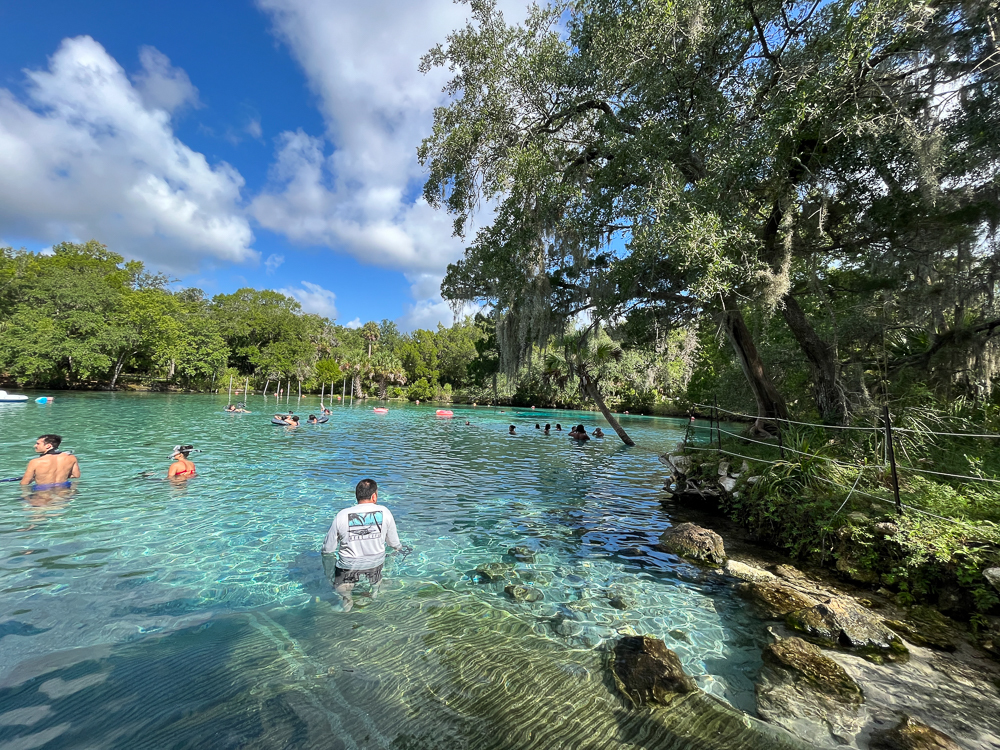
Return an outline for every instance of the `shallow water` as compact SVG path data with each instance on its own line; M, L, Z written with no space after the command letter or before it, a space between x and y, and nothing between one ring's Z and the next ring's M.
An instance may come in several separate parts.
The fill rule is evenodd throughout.
M630 450L613 436L578 445L561 434L541 435L534 422L604 424L598 413L454 408L455 419L435 419L434 408L391 404L389 415L374 415L366 405L336 407L328 424L290 429L270 425L274 399L251 398L252 415L224 414L225 396L58 393L54 404L0 405L0 475L19 475L38 434L57 431L80 459L83 475L70 497L24 497L16 484L0 484L0 747L65 747L208 746L477 747L616 746L634 733L603 673L603 648L621 633L647 633L665 640L705 691L751 714L763 629L722 584L651 546L671 521L658 502L664 471L655 457L683 437L682 421L634 417L622 421L640 447ZM353 502L353 485L368 475L378 480L380 501L391 507L411 556L387 561L387 589L377 601L359 596L356 611L339 615L321 565L319 546L337 510ZM531 604L510 602L500 584L480 584L472 573L478 564L508 561L524 584L540 588L545 600ZM199 475L181 486L141 475L165 476L173 444L194 443ZM516 562L505 553L516 544L537 550L533 563ZM558 719L542 717L553 700L567 702ZM295 408L303 416L319 407L314 397ZM498 726L510 726L511 744L498 743ZM676 747L700 746L690 737ZM521 434L506 435L512 422Z

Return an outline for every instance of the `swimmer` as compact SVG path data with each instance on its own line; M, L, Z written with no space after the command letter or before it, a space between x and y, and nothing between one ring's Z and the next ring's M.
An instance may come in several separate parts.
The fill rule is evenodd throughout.
M550 432L551 428L550 423L546 423L545 428L544 426L543 434L547 435L551 433Z
M558 431L562 431L562 428L560 423L557 423L555 428L557 432Z
M21 486L35 483L34 490L43 490L70 486L69 480L81 476L77 458L70 453L58 451L62 439L61 435L47 434L39 437L35 442L34 449L40 456L28 462L25 473L20 481Z
M538 430L540 430L541 429L539 423L536 423L535 425L535 429Z
M289 415L287 422L288 426L293 427L293 428L299 426L299 417L295 415Z
M229 404L225 409L226 412L235 412L237 411L237 407L233 404Z
M601 428L600 427L596 427L593 432L593 437L598 438L603 438L604 434Z
M515 435L515 424L514 426L513 424L509 426L509 435Z
M328 416L332 414L331 410L328 408L324 407L322 411L323 416Z
M587 442L590 438L585 429L583 425L579 425L574 427L570 434L570 437L580 442Z
M175 445L173 452L169 455L174 461L167 472L167 479L186 479L189 477L193 477L196 473L193 462L188 460L188 456L193 452L201 453L194 450L194 445Z
M319 423L317 418L314 414L310 414L307 421L308 424L315 424Z
M467 420L465 423L466 426L467 424L467 426L471 424L470 421Z

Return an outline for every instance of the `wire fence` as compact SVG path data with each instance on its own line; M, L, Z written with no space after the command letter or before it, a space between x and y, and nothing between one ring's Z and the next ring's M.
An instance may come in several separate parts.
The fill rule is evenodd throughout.
M856 495L895 507L896 514L902 514L904 509L938 519L963 524L968 523L958 518L943 516L901 501L899 473L913 472L917 474L942 478L946 481L987 485L1000 485L1000 478L939 471L896 462L896 451L901 448L904 456L909 455L894 433L927 438L945 437L976 440L1000 438L1000 434L922 430L893 426L888 409L884 407L881 426L830 425L779 418L757 420L758 416L725 409L713 404L693 404L699 408L709 410L709 425L698 424L692 416L684 440L685 449L696 451L710 451L746 461L769 465L793 463L786 455L817 460L844 469L858 472L852 487L817 474L812 477L847 491L846 497L834 516L841 512L852 496ZM863 437L862 447L863 461L854 463L789 445L786 441L801 427L817 430L838 430L846 438L852 432ZM738 420L760 421L776 432L775 440L761 439L724 428L723 423ZM873 472L873 480L891 477L891 498L857 488L866 472ZM733 445L761 446L778 454L772 458L748 455L729 448ZM731 445L723 448L723 435ZM707 434L707 441L696 439Z

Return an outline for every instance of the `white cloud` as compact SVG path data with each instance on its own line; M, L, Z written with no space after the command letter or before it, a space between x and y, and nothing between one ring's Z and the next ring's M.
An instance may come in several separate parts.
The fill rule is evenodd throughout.
M271 253L264 262L267 275L273 275L277 268L283 264L285 259L284 255L279 255Z
M343 325L344 327L352 329L357 329L362 327L362 323L359 317L357 317Z
M416 194L425 177L416 158L416 148L431 128L434 107L444 104L442 88L449 74L441 69L424 76L418 70L419 58L451 31L463 25L469 12L465 5L434 0L375 0L367 3L321 0L257 0L259 6L271 15L277 35L288 45L318 96L327 127L323 138L297 131L281 134L269 187L251 203L253 216L265 227L283 233L296 242L323 245L348 252L362 262L415 274L442 276L447 264L462 256L462 242L451 236L452 222L444 212L434 211ZM511 2L523 16L527 4Z
M140 51L141 71L133 76L134 85L141 97L144 105L149 109L161 109L171 114L185 104L199 106L198 93L184 70L171 66L168 57L152 46L143 46Z
M150 262L160 268L177 272L190 271L203 259L239 262L254 259L253 235L240 203L243 177L226 162L211 166L203 155L190 149L173 134L170 115L183 105L197 103L197 93L184 72L170 66L166 57L150 47L141 51L142 69L131 83L120 65L90 36L65 39L50 61L48 70L27 71L28 89L23 102L7 89L0 89L0 233L49 241L100 239L115 251Z
M305 312L312 313L335 320L338 314L335 304L336 294L312 282L302 281L302 288L293 287L276 289L278 293L295 298L301 305Z
M263 133L260 118L251 118L245 127L246 132L254 139L261 140L263 136Z
M453 313L448 303L438 298L437 300L431 299L421 300L409 306L404 315L394 321L402 332L411 332L417 329L436 329L438 323L442 323L446 326L450 326L454 319Z

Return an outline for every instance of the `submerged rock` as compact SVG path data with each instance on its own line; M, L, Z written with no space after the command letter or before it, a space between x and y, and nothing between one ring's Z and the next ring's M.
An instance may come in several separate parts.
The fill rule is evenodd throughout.
M620 691L638 708L649 703L668 704L673 696L698 690L695 681L684 672L677 654L666 647L663 641L649 636L625 636L618 641L614 648L611 668L615 682Z
M858 708L864 699L861 689L841 666L823 654L818 647L799 638L792 637L768 646L762 654L764 663L756 688L757 708L761 717L814 744L826 744L831 737L837 744L851 744L864 725L864 713Z
M859 650L877 661L881 658L896 659L903 658L909 653L898 635L885 626L880 619L858 604L846 598L832 598L827 602L789 613L785 619L788 626L803 633L824 645L848 647Z
M494 582L503 580L511 576L514 568L512 564L500 562L492 562L479 565L475 570L475 574L482 580L489 582Z
M767 617L776 619L784 617L792 612L814 606L819 602L811 597L776 581L767 582L752 582L740 584L737 588L737 592L758 606Z
M522 602L535 602L543 600L544 596L542 592L535 588L511 584L504 587L504 591L512 600Z
M528 547L519 545L508 549L508 554L516 560L520 562L531 563L535 563L535 551Z
M722 538L715 532L698 526L692 523L683 523L666 530L661 536L657 548L685 558L715 566L720 566L725 563L726 557Z
M728 574L744 581L757 582L772 581L776 579L775 575L765 570L758 568L733 560L728 560L725 565L725 569Z
M542 570L530 570L526 569L518 571L518 576L525 581L542 585L547 585L551 583L553 579L553 576L550 572Z
M804 680L813 689L840 703L851 705L860 705L864 700L863 693L858 685L838 663L823 654L819 647L800 638L791 637L772 644L765 648L763 654L764 661L773 667L784 669L794 674L797 680Z
M935 729L904 716L901 722L896 726L887 730L873 732L870 741L869 747L873 750L960 750L960 746L950 737Z
M621 588L616 587L610 589L605 592L608 602L611 606L617 609L624 610L633 609L637 606L637 602L634 596L626 590Z

